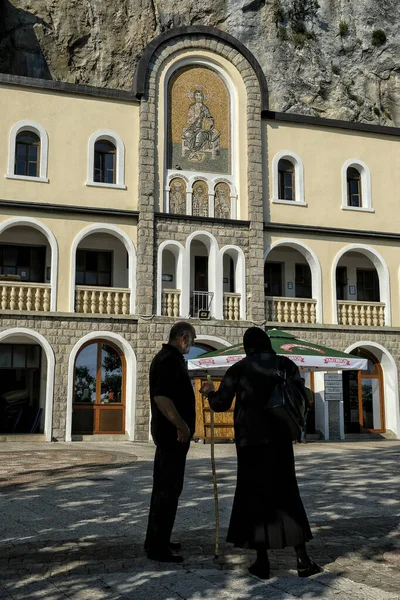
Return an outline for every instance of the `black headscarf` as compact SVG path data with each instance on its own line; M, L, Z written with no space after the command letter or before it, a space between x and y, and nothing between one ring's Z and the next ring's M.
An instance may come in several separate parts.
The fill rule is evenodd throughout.
M246 355L262 352L272 354L276 354L272 347L270 339L266 333L261 329L257 327L252 327L247 329L243 337L243 344Z

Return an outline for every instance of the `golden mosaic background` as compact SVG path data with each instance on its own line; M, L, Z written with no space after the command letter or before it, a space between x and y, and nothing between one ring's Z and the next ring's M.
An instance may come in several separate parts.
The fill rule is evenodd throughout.
M183 169L198 170L211 170L215 172L225 173L230 172L230 98L228 89L219 75L209 68L201 66L190 66L179 70L172 76L169 83L168 98L168 124L169 168L175 168L175 163L179 164ZM188 124L188 114L189 108L194 102L193 92L200 87L204 95L204 103L209 110L214 120L214 127L220 134L219 140L220 152L217 158L212 161L210 156L206 157L205 165L198 165L190 163L187 159L180 160L179 149L182 143L182 135Z

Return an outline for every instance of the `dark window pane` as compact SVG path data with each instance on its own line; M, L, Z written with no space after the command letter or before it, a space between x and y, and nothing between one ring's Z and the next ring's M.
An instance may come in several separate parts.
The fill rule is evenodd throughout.
M12 348L10 345L0 344L0 368L4 368L11 367Z
M26 132L19 133L17 137L17 143L21 142L25 143L38 144L40 143L40 139L38 135L32 132Z
M3 257L4 265L9 266L13 266L17 264L18 247L14 246L4 246L3 249Z
M98 276L98 285L101 286L109 287L111 285L111 281L110 274L108 273L99 273Z
M116 151L115 145L111 142L106 140L100 140L95 143L95 150L96 152L107 153L111 153Z
M102 371L101 394L101 402L109 402L118 403L122 402L122 362L119 353L111 346L104 344L102 346Z
M76 271L76 285L83 285L84 283L84 275L83 271Z
M22 281L31 281L30 277L31 273L29 268L25 267L18 267L17 270L16 269L18 275L20 275Z
M75 367L74 389L75 393L74 400L76 402L96 402L96 384L97 362L97 357L98 343L88 345L78 354Z
M78 250L76 254L76 268L80 270L84 270L85 266L85 252L81 250Z
M89 270L96 271L98 267L98 253L96 252L86 252L86 269Z
M32 177L36 177L37 175L37 164L32 162L30 162L28 168L28 175Z
M30 248L27 246L19 246L17 252L17 257L18 265L22 266L31 264L30 263Z
M44 282L44 269L36 268L31 268L30 270L30 274L29 281L33 282L42 283Z
M36 163L38 158L38 146L34 146L30 145L31 146L27 146L28 150L28 156L29 160Z
M111 253L107 252L99 252L98 255L98 270L101 271L109 271L111 267Z
M270 263L266 262L264 271L265 295L270 296L282 296L282 263Z
M16 151L16 153L17 159L22 161L25 162L26 156L26 146L23 144L17 144Z
M30 368L38 368L40 364L40 346L28 345L27 348L27 367Z
M26 364L26 346L22 345L14 345L13 348L13 362L12 366L15 368L25 368Z
M85 284L88 285L97 285L97 274L96 272L92 272L86 271L85 276Z

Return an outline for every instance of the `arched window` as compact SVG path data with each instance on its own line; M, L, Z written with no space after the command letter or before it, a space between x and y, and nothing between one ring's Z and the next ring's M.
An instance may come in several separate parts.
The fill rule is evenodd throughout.
M292 162L286 159L281 159L278 164L278 187L279 199L284 200L294 201L296 199L295 194L295 171L294 166Z
M290 204L294 206L306 206L304 195L304 169L301 157L290 150L283 150L275 155L272 162L273 203Z
M348 206L353 207L361 207L362 205L361 177L359 170L353 167L349 167L347 170L347 202Z
M124 170L125 164L125 151L124 144L120 136L112 131L106 130L99 130L92 134L89 140L88 147L88 169L86 185L97 187L110 187L120 189L126 189L124 180L125 176Z
M16 136L15 159L14 174L19 175L33 177L38 177L40 169L40 138L36 133L29 131L22 131Z
M227 183L221 182L216 185L214 189L214 216L217 218L224 218L228 219L231 218L231 197L229 185Z
M125 360L123 355L117 347L107 341L97 340L84 346L76 357L74 373L74 391L72 429L72 434L124 433L125 425Z
M359 159L348 159L342 167L342 210L350 210L370 212L374 212L372 205L371 175L368 166Z
M98 140L95 144L94 152L93 179L94 182L111 184L116 184L116 146L111 142L107 140Z
M176 177L170 181L169 190L169 212L173 214L186 214L186 182L182 178Z

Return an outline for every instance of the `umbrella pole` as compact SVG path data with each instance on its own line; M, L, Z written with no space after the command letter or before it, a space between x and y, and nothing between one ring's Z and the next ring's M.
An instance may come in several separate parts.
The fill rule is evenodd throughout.
M214 558L218 560L219 552L219 505L218 492L216 472L215 455L215 426L214 411L210 408L211 432L211 461L212 469L213 489L214 493L215 515L215 525L216 529L215 534L215 554ZM208 382L211 382L211 377L207 375Z

